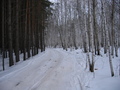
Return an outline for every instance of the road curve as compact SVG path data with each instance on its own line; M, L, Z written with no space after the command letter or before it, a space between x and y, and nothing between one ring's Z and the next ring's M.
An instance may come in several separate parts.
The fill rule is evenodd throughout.
M57 50L52 49L48 49L45 53L45 54L39 57L34 59L35 60L29 60L29 64L28 62L24 67L19 68L21 69L15 70L13 71L4 75L0 77L0 90L71 90L71 82L70 82L72 78L72 73L74 73L74 57L71 56L64 52L61 52ZM66 86L67 84L67 88Z

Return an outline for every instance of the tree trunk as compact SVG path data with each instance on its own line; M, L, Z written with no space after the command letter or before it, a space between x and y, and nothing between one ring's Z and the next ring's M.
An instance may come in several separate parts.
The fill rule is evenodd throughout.
M4 53L5 55L4 48L4 0L2 0L2 60L3 72L5 70L4 61Z
M88 37L88 32L86 24L87 24L86 20L86 16L85 11L86 10L85 5L86 0L84 2L84 7L83 5L84 9L84 13L83 11L84 15L84 23L85 35L85 39L86 47L85 46L86 50L87 55L86 53L89 65L89 70L91 66L91 63L89 53L89 47L88 42L89 44Z
M114 43L115 38L114 40L115 35L114 22L114 5L115 1L113 0L112 1L112 12L111 17L112 25L111 24L112 32L111 34L112 36L111 40L112 38L111 45L111 56L112 54L114 58L114 45L115 41Z
M28 22L27 24L28 18L28 0L26 2L26 12L25 21L25 25L24 38L24 55L23 60L26 60L26 48L27 36L27 28Z
M30 56L30 46L31 46L30 42L31 38L30 40L31 32L31 21L30 23L31 19L30 15L31 17L30 12L30 8L28 14L29 14L28 17L29 18L28 21L28 51L27 49L28 59ZM30 7L30 0L29 2L29 9Z
M107 45L108 48L109 60L110 67L111 73L112 78L114 76L114 72L113 67L111 54L110 45L109 33L107 27L105 26L107 28L104 30L106 30L106 34L107 38L106 37L107 41L107 43L108 47ZM106 25L107 24L107 20L105 18L105 25Z
M9 39L9 66L12 66L14 64L13 59L13 50L12 37L12 27L11 23L12 25L11 18L11 12L12 14L11 7L11 0L8 0L8 9L9 7L8 14L9 18L8 21L8 25Z
M19 0L16 0L16 51L15 49L16 53L15 56L16 54L16 62L20 61L19 60Z

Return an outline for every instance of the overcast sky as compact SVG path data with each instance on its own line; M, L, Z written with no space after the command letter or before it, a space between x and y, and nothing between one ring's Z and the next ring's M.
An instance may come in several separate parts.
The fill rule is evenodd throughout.
M48 0L52 2L57 2L57 0Z

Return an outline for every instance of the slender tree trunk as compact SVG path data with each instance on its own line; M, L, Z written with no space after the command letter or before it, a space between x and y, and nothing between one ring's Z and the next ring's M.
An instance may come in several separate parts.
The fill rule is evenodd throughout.
M24 55L23 60L26 60L26 48L27 36L26 37L27 33L27 26L28 22L27 24L28 18L28 0L26 2L26 14L25 21L25 25L24 38Z
M96 0L92 0L93 2L93 28L95 36L94 34L94 40L95 50L95 54L98 54L96 53L97 49L97 34L96 36L97 32L96 21L96 12L95 14L96 10L95 11L96 7Z
M2 60L3 72L5 70L4 61L4 53L5 55L4 50L4 0L2 0Z
M30 12L30 8L28 14L29 14L28 17L29 18L28 21L28 26L29 24L28 29L28 51L27 49L28 57L29 59L30 55L30 46L31 46L30 42L30 38L31 34L30 35L31 29L31 21L30 23L31 19L30 15L31 17ZM29 2L29 9L30 7L30 0Z
M85 38L86 48L85 46L87 53L86 51L87 55L86 53L89 65L89 70L91 65L91 64L89 52L89 47L88 42L89 44L88 39L88 32L86 24L87 24L86 20L86 16L85 11L86 10L85 6L86 0L84 2L84 7L83 5L84 9L84 24L85 34Z
M19 60L19 0L16 0L16 51L15 49L16 53L16 62L20 61Z
M67 20L66 22L67 16L67 0L64 0L64 4L65 12L65 31L64 29L65 33L64 33L66 37L64 38L65 48L66 52L67 50Z
M7 44L6 39L6 35L7 23L5 23L6 19L7 21L6 15L7 17L7 12L5 11L7 11L5 7L7 7L6 2L5 4L5 0L4 0L4 58L7 58L8 56L7 51L8 53L8 48L6 48L6 42ZM8 43L9 43L9 42L8 41Z
M116 30L115 35L115 56L118 57L118 34Z
M34 0L32 0L32 7L34 7L32 10L32 27L31 32L32 30L32 37L31 35L32 39L32 56L36 55L35 54L34 47L35 49L35 37L34 39L35 32L34 34L35 26L35 13Z
M101 7L102 13L102 25L103 37L102 41L103 40L104 53L105 55L107 52L107 48L106 39L106 35L105 22L104 17L105 19L105 10L104 9L105 5L103 4L105 4L104 0L101 0L102 7L101 5L102 9Z
M95 60L94 59L95 55L94 46L94 39L93 32L92 21L90 19L91 23L91 34L90 32L91 36L91 40L92 46L91 44L92 51L91 49L92 55L92 63L90 67L90 71L93 72L94 72L94 66Z
M115 31L114 26L114 6L115 0L112 0L112 12L111 17L112 25L111 24L112 32L111 34L112 36L111 40L112 38L111 47L111 54L114 58L114 42L115 38L114 40L115 34L115 33L114 29Z
M95 41L93 34L93 29L95 32L96 28L96 23L95 10L95 0L91 0L93 1L93 28L92 25L92 21L90 17L91 27L91 35L92 47L92 61L90 71L93 72L94 72L94 66L95 60L94 59L95 55L94 51L95 53L94 47L95 49L94 43L94 39Z
M110 42L108 29L106 26L107 25L107 21L105 17L105 25L106 29L104 30L106 30L106 34L107 38L106 37L107 41L107 43L108 47L107 45L109 57L109 61L111 73L112 78L114 76L114 72L113 67L111 54L110 46Z
M12 38L12 27L11 23L12 25L11 18L11 12L12 14L11 7L11 0L8 0L8 6L9 10L8 14L9 18L8 21L8 25L9 39L9 66L12 66L14 64L13 59L13 51Z
M79 1L80 0L77 0L77 7L78 17L79 27L81 39L80 47L82 48L83 46L83 38L84 38L82 34L83 30L82 30L81 17L80 12L81 14L81 5Z
M58 32L60 36L60 39L61 43L63 49L64 47L63 40L62 39L62 35L60 31L60 29L58 29ZM60 26L60 28L61 28L61 27Z
M89 52L91 52L91 37L90 32L91 34L90 27L90 22L91 24L90 17L90 9L91 11L90 6L90 1L88 0L88 33L89 45Z

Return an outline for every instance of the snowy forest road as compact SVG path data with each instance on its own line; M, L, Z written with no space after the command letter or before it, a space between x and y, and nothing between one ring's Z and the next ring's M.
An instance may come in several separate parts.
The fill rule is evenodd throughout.
M26 66L21 65L21 68L17 70L13 67L11 72L9 73L5 72L8 74L2 76L1 74L0 79L0 90L73 90L72 87L73 84L71 83L72 79L72 77L74 73L75 61L74 63L75 58L71 55L67 55L69 54L61 51L48 49L43 55L38 57L39 58L35 58L32 60L27 60L30 62L26 64ZM17 68L17 65L16 66Z

